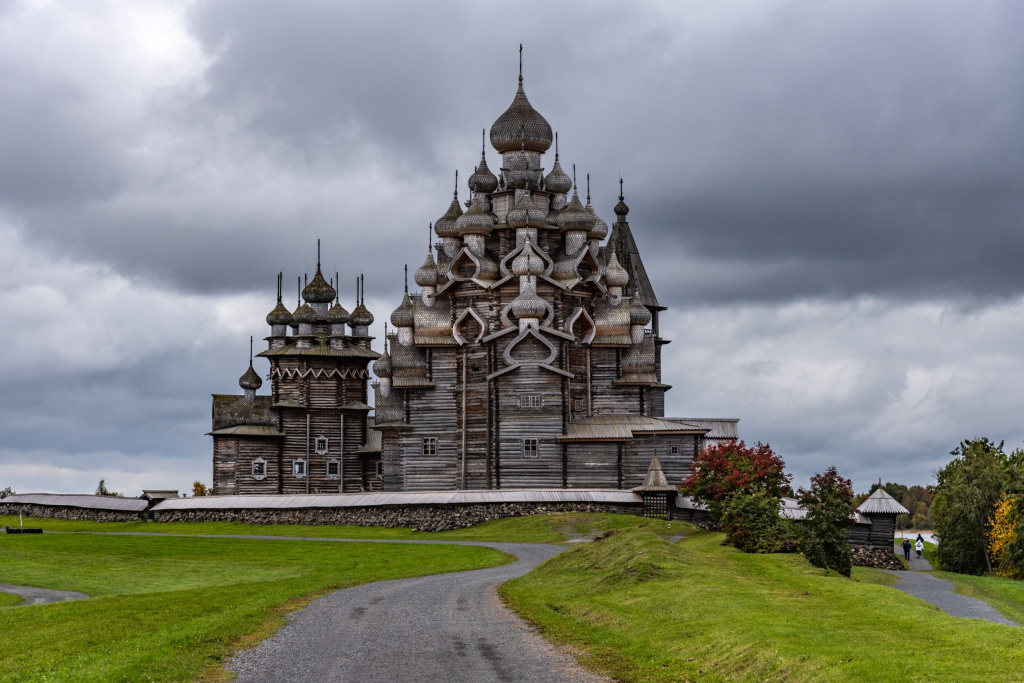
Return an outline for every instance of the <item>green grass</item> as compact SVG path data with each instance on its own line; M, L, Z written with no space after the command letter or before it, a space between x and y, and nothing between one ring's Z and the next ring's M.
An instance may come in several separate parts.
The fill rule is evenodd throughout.
M722 534L693 534L676 545L642 530L629 530L602 541L573 548L501 588L502 595L514 609L536 623L548 637L574 648L585 663L622 681L664 682L690 680L880 681L909 680L1003 681L1024 679L1024 630L973 620L956 619L915 598L882 585L889 581L881 571L856 568L852 580L813 568L799 555L748 555L721 545Z
M86 600L0 609L0 681L182 681L220 677L224 658L237 648L254 644L283 623L283 614L330 590L371 581L495 566L510 559L497 551L479 547L354 543L319 543L183 537L46 534L39 536L0 536L0 575L2 582L81 591L94 597Z
M0 592L0 608L20 605L23 601L19 596L7 593Z
M43 518L25 518L26 525L50 531L83 532L138 532L180 534L251 535L361 539L408 540L414 539L490 541L532 543L564 543L575 537L581 537L610 530L632 528L641 525L656 533L671 536L694 528L684 523L642 519L637 516L596 513L573 513L567 514L538 515L490 521L469 528L435 533L415 532L410 529L330 525L258 525L235 522L105 522L71 521ZM18 516L0 516L0 524L18 525Z

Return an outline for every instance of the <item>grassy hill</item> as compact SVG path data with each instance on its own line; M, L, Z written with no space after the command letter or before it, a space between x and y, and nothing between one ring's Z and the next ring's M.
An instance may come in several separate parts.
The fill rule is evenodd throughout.
M674 544L641 528L623 532L559 555L527 575L505 585L500 592L511 607L537 624L547 637L571 647L584 663L624 681L911 681L915 680L1014 681L1024 680L1024 630L979 621L952 618L917 599L887 587L895 577L879 570L856 569L852 580L811 567L798 555L749 555L721 545L723 535L697 532ZM1004 600L1004 609L1024 607L1024 583L989 578L981 583L990 598Z

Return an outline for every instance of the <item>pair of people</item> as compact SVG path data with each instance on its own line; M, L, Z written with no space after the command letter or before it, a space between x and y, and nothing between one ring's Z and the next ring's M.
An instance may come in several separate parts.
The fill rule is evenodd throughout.
M909 561L911 559L910 554L912 546L910 540L905 537L901 545L904 552L905 559ZM916 550L917 558L920 559L924 548L923 541L923 537L919 534L913 546Z

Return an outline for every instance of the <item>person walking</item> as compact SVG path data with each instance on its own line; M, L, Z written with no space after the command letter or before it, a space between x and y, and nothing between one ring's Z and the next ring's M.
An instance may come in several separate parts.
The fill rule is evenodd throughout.
M904 552L905 558L908 562L910 560L911 542L905 537L901 545Z
M920 559L922 555L922 552L924 548L923 540L921 536L919 535L915 545L916 550L917 554L917 558Z

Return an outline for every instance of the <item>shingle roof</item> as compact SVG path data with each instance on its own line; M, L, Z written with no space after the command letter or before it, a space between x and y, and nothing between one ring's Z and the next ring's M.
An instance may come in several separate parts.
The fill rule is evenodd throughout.
M866 499L861 505L856 508L856 511L865 514L909 514L909 511L887 493L880 487Z
M330 346L328 337L315 337L313 346L309 348L299 348L295 341L276 349L269 349L256 355L260 357L283 356L321 356L363 358L372 360L379 357L379 353L350 344L341 349L337 349Z
M708 430L701 426L645 416L629 415L601 415L574 420L567 425L565 434L557 439L561 442L609 440L628 440L639 434L683 433L696 434L703 434Z
M660 310L666 308L659 304L651 283L639 254L638 248L633 237L628 223L617 221L613 224L611 235L606 248L613 249L619 262L629 275L630 280L622 294L638 299L646 306Z
M247 401L244 396L213 394L213 412L212 431L216 431L240 425L251 425L274 426L276 422L272 409L271 396L257 396L254 401Z
M29 504L70 507L116 511L139 512L146 510L149 506L149 501L136 498L126 498L110 496L100 496L81 494L61 494L31 493L29 494L14 494L3 499L2 504Z

